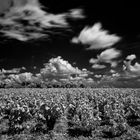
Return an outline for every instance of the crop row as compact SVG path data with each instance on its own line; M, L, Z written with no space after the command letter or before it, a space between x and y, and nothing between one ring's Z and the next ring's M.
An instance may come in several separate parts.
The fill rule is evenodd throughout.
M139 90L125 89L95 89L97 90L89 89L7 89L9 90L4 89L0 91L0 135L6 135L11 136L19 134L25 134L48 135L51 137L58 135L63 135L63 137L73 137L73 138L82 136L86 138L98 139L109 138L121 138L140 139L140 103Z

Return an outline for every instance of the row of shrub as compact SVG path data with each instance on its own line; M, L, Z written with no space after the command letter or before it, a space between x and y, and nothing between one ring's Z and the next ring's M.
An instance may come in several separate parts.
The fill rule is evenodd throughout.
M140 139L140 99L138 93L140 91L127 89L126 90L110 89L95 89L97 90L89 89L70 89L72 90L64 89L51 89L47 90L43 89L42 90L32 89L18 89L16 90L12 89L7 90L0 90L0 135L3 136L14 137L18 135L29 135L44 136L49 138L47 139L55 139L53 138L60 139L76 138L93 139L109 139L113 138L124 139Z
M16 81L10 82L0 81L0 88L82 88L93 87L97 87L97 85L96 85L92 83L92 84L77 82L78 83L72 82L64 82L66 83L62 82L55 82L57 83L50 82L40 81L24 82L19 83L15 82Z

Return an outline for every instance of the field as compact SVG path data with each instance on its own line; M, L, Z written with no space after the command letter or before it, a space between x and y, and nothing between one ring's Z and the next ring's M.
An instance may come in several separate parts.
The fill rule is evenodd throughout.
M94 140L104 140L108 139L119 140L140 140L140 89L104 89L82 89L78 88L72 89L54 89L28 89L0 89L0 140Z

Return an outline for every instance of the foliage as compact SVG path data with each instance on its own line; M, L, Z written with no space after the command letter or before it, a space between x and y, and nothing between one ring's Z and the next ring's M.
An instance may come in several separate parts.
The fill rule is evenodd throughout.
M85 89L81 88L63 89L48 89L0 89L0 140L7 140L11 139L16 140L47 140L54 139L61 140L65 140L69 139L76 140L85 140L96 139L94 140L107 139L129 139L131 140L136 139L140 139L140 98L138 89L92 89L89 88Z

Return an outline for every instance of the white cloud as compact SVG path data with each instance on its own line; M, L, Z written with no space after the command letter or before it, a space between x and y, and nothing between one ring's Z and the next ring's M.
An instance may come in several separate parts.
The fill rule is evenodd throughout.
M113 72L112 77L120 77L120 74L118 73L114 73Z
M98 59L92 58L89 60L89 63L94 64L94 63L98 63L100 61Z
M105 30L102 29L102 27L101 23L97 23L95 24L91 27L85 27L81 32L78 37L74 37L72 40L73 43L81 43L87 45L89 45L89 48L86 49L90 50L97 49L102 49L107 48L112 46L119 41L120 41L121 38L114 34L109 34L109 32Z
M130 55L129 54L126 58L126 60L132 60L136 59L136 55L134 54Z
M2 27L0 32L4 34L3 35L7 37L16 39L22 41L26 41L40 38L47 37L48 37L48 32L51 33L53 33L53 31L51 31L51 28L55 27L56 28L65 28L69 27L69 25L67 21L67 18L71 18L75 19L79 18L83 18L82 11L81 9L73 9L68 12L60 14L54 14L46 12L43 10L44 6L39 3L39 0L26 0L25 4L24 2L20 0L19 1L15 0L14 2L15 2L13 7L7 11L3 17L0 17L0 26Z
M103 76L101 75L94 75L95 78L101 78Z
M57 58L53 58L49 60L49 62L45 64L45 68L41 69L40 73L43 79L55 79L57 80L62 79L69 78L73 75L75 75L75 77L79 77L82 78L86 77L90 74L93 74L85 69L83 69L81 70L76 67L76 68L72 66L69 62L64 60L59 56Z
M140 74L140 65L137 61L133 66L131 64L130 69L132 72Z
M140 76L140 65L137 61L134 65L131 64L134 59L136 59L136 55L130 55L125 58L130 61L124 61L124 67L123 65L124 69L125 73L126 71L127 76L133 77Z
M73 43L77 43L76 44L80 42L78 38L77 37L73 37L75 38L72 38L71 42Z
M26 70L26 68L24 67L20 67L22 68L15 68L8 70L2 69L0 72L2 74L17 74L21 72L21 70Z
M33 74L29 72L24 72L26 73L21 73L19 76L22 81L28 81L26 82L31 81L32 81L32 78Z
M70 16L68 16L74 18L72 19L77 18L84 18L85 17L83 13L83 10L81 9L74 9L70 10Z
M23 82L30 82L34 79L32 79L33 74L28 72L28 74L26 71L25 73L17 74L10 74L8 77L10 80L21 84Z
M104 63L108 63L112 66L110 67L114 67L113 68L117 66L118 64L117 60L114 59L118 58L121 54L121 51L117 50L113 48L109 48L111 49L107 49L104 51L100 53L102 54L98 55L97 54L97 58L91 58L89 61L89 63L94 64L93 67L99 66L96 64Z
M93 64L92 67L94 69L103 69L107 67L105 65L97 64Z
M91 78L87 78L89 79L86 79L88 83L94 83L94 80Z
M116 73L116 71L112 69L111 68L110 73L112 73L112 74Z
M102 62L106 61L104 62L109 61L111 60L119 57L121 53L120 52L120 51L113 48L109 49L108 49L104 51L98 56L97 56L99 60L100 61L104 61Z
M111 62L107 62L111 64L111 68L113 68L117 67L117 66L119 62L115 61L109 61Z

